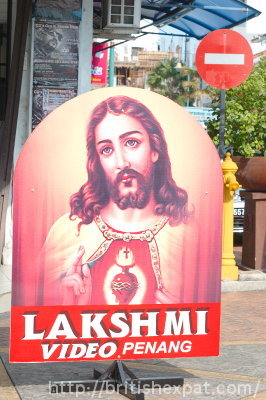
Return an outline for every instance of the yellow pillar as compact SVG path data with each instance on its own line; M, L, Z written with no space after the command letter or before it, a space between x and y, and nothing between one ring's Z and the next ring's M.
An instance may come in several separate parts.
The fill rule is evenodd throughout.
M230 153L226 153L225 159L222 164L223 175L224 179L224 186L223 209L223 222L222 245L222 280L238 280L238 267L236 266L235 257L233 251L233 201L234 193L240 186L236 179L235 174L238 168L236 164L232 161Z

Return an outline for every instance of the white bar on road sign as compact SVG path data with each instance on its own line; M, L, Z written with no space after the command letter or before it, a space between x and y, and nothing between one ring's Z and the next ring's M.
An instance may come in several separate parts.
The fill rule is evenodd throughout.
M244 65L244 54L220 53L205 53L205 58L204 60L205 64L212 64L237 65Z

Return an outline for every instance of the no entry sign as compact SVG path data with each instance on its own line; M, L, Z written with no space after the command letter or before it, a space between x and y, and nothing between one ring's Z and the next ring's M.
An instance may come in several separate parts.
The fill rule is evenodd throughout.
M203 39L198 47L196 55L196 64L198 72L202 79L212 86L222 89L228 89L239 85L248 78L253 66L253 56L251 48L247 40L237 32L226 29L220 29L209 34Z

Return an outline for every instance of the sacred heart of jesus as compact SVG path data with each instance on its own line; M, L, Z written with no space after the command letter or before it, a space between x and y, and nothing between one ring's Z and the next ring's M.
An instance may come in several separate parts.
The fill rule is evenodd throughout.
M129 272L129 268L133 268L135 265L135 261L134 256L132 252L129 248L123 247L118 253L116 259L117 265L122 268L122 272L116 275L113 279L111 283L112 292L116 297L117 301L121 304L129 304L135 295L138 289L139 285L138 281L136 277L133 273Z

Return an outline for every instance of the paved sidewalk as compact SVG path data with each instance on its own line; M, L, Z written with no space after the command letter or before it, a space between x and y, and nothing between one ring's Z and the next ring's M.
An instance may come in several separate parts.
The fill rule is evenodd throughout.
M166 359L125 362L137 376L167 376L180 375L185 378L185 384L183 388L168 388L163 391L157 389L145 391L145 400L155 399L170 400L186 399L191 400L231 400L242 399L249 400L254 399L259 400L266 399L266 343L265 332L266 324L265 291L228 292L222 295L221 353L220 357L176 359ZM79 398L113 400L123 399L124 397L109 390L109 392L49 394L49 382L57 380L83 380L92 375L93 368L98 367L103 370L110 362L97 362L30 364L12 364L8 362L9 319L8 313L1 313L0 318L0 400L71 399Z

